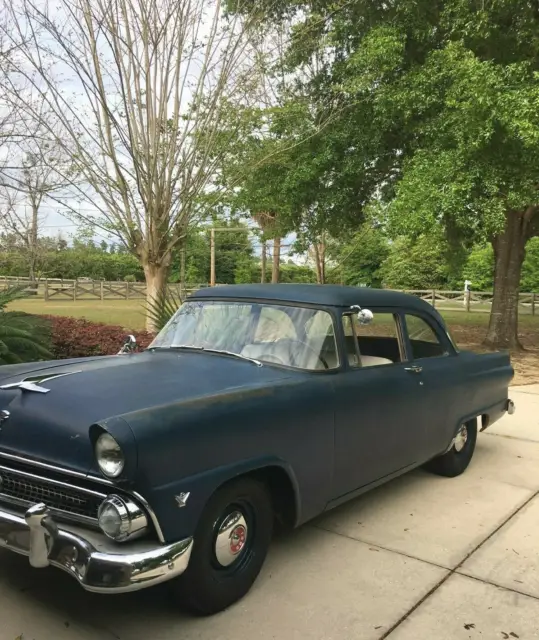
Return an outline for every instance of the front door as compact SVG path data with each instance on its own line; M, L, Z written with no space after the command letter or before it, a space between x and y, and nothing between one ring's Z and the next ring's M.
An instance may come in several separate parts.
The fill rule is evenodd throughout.
M406 358L406 345L404 335L404 324L400 315L387 311L373 309L374 320L367 326L358 324L355 315L343 315L344 338L348 362L348 370L335 379L335 458L332 497L336 499L346 494L420 462L424 444L423 387L422 377L412 372Z

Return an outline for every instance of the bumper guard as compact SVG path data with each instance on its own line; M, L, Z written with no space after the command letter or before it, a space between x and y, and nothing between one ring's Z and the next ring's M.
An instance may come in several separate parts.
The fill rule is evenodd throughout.
M29 557L30 566L41 568L52 565L70 574L88 591L107 593L119 593L139 590L173 578L182 574L188 565L193 543L192 537L167 545L160 545L154 542L138 541L131 543L114 543L102 534L77 527L58 525L44 503L40 503L29 508L23 516L5 509L0 508L0 546Z

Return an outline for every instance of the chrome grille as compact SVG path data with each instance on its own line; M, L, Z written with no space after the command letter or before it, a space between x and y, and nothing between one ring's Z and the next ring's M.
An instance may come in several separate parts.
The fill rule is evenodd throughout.
M45 503L50 509L59 514L64 515L70 519L97 521L98 510L101 503L106 496L97 492L72 486L66 483L44 478L25 472L13 470L0 466L0 502L5 501L25 506L29 506L41 502Z

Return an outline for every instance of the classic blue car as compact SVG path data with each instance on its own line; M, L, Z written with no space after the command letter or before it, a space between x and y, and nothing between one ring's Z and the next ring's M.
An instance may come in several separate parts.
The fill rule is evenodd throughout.
M169 581L179 605L202 614L212 614L234 603L249 590L264 563L275 521L296 527L321 513L419 465L449 477L464 472L473 455L477 434L514 408L507 389L514 372L507 353L477 354L457 350L439 314L424 301L401 293L365 288L306 285L239 285L204 289L190 296L145 352L0 367L0 545L28 556L32 567L55 566L69 573L87 590L107 593L126 592Z

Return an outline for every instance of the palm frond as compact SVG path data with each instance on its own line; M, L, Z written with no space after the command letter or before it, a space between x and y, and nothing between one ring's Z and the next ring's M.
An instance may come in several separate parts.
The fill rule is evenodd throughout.
M146 313L158 331L162 329L176 312L182 303L181 297L168 288L164 288L156 297L147 302L146 307Z
M14 286L8 287L0 291L0 310L4 310L8 304L14 301L28 296L27 287L18 285L20 286Z
M26 287L10 287L0 292L0 364L10 364L52 358L51 354L47 347L49 336L49 326L46 320L37 316L17 311L7 311L6 307L16 300L26 297Z

